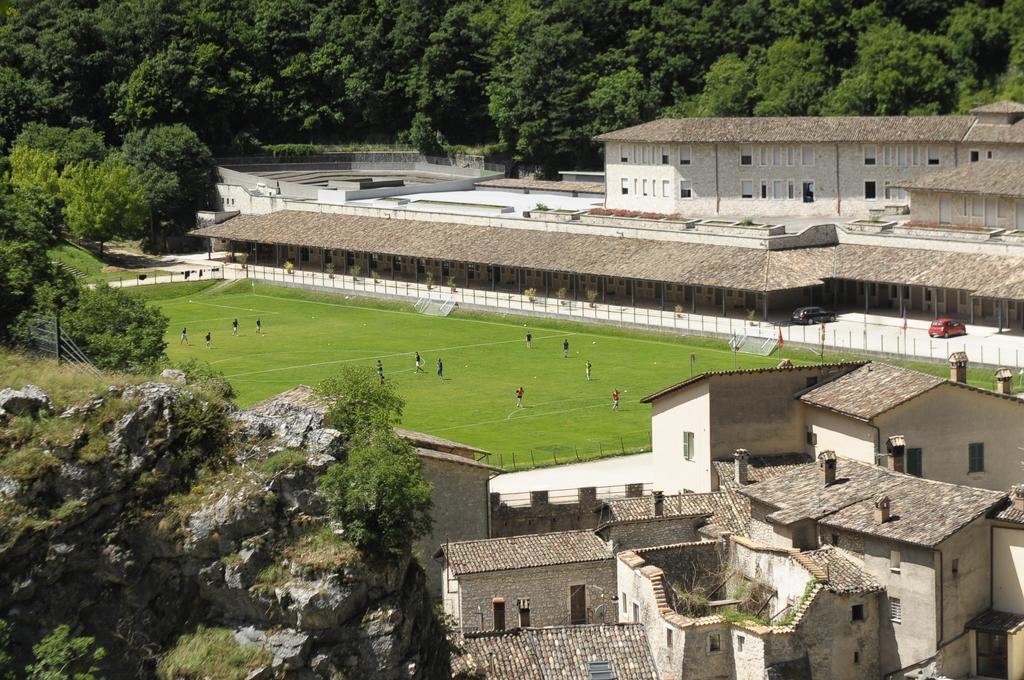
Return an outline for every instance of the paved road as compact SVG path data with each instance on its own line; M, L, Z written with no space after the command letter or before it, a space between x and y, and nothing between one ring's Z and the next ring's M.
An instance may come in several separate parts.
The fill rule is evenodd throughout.
M537 490L555 490L594 486L619 486L631 483L652 483L654 478L652 453L639 454L609 458L583 463L554 466L519 472L502 474L491 480L490 487L491 492L510 493L519 493Z

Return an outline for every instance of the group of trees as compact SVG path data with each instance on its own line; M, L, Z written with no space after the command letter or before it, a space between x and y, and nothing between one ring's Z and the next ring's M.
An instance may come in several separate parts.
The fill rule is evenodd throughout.
M101 0L85 3L14 0L0 33L0 136L11 142L25 122L40 120L73 128L92 127L111 140L126 140L131 131L183 123L215 150L242 151L262 142L408 141L435 153L460 145L486 145L509 160L551 168L597 162L593 134L663 115L758 115L950 113L996 97L1024 98L1024 0L417 0ZM151 206L160 205L164 178L152 176L146 193Z

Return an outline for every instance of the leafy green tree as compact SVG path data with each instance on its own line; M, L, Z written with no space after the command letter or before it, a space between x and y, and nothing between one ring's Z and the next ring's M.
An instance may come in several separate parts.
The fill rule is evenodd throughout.
M794 38L780 38L768 49L765 62L757 69L755 92L758 101L754 108L754 114L762 116L812 115L818 113L818 104L828 87L827 61L823 44L813 41L801 41Z
M957 98L957 74L951 63L951 44L946 38L928 34L912 33L899 23L892 22L868 30L860 37L856 63L846 71L826 102L826 113L862 115L935 114L952 111Z
M25 668L26 677L30 680L100 680L98 664L106 657L105 650L95 644L95 638L85 636L73 637L69 626L61 625L32 648L35 662Z
M361 433L370 433L382 430L388 430L399 423L405 403L391 382L381 383L375 371L369 367L344 366L338 377L325 379L318 387L318 393L330 402L325 419L327 424L341 432L346 441L351 441Z
M432 486L422 476L421 463L412 446L387 429L375 431L372 436L360 438L354 445L349 447L347 461L330 467L320 479L320 491L327 502L332 516L343 525L345 538L371 556L381 558L408 552L414 540L429 532L431 525L430 513Z
M651 117L658 104L657 92L649 87L640 71L631 67L606 76L599 78L586 103L592 123L594 133L598 134L607 131L638 124L647 120Z
M695 115L704 116L744 116L751 114L754 101L754 77L748 64L736 54L727 54L716 61L707 72L704 89L696 102Z
M99 163L105 159L108 154L108 149L104 141L103 134L87 127L71 129L64 127L56 127L37 122L33 122L24 126L15 141L15 146L26 146L56 154L58 172L67 166L89 160Z
M13 659L10 653L10 625L4 620L0 618L0 680L13 680L14 676L13 671Z
M55 197L59 190L59 177L57 169L57 158L56 153L26 146L18 145L13 147L8 158L8 163L10 168L8 181L14 189L36 189Z
M39 83L26 78L17 70L9 66L0 66L0 141L10 143L20 131L24 124L44 116L47 108L45 91Z
M409 142L422 154L428 156L443 156L446 152L447 141L442 133L434 128L429 116L421 112L415 115L408 133Z
M82 289L76 304L62 316L63 325L67 333L100 368L122 371L141 372L152 370L163 357L166 344L164 337L169 321L156 307L148 307L143 301L120 290L102 284L92 288Z
M944 24L944 30L952 46L952 60L964 74L981 79L988 79L1005 69L1011 43L1007 24L1004 20L1004 13L997 8L983 8L973 4L966 4L951 11Z
M102 255L103 243L114 238L134 238L140 236L145 228L147 215L145 190L134 171L119 158L111 157L99 164L88 160L65 168L60 180L60 197L64 204L64 219L68 230L78 238L99 242Z

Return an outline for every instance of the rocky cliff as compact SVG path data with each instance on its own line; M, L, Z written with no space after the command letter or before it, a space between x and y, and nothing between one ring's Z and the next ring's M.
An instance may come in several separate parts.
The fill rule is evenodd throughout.
M171 382L115 387L82 403L67 404L33 386L0 391L0 615L12 628L11 650L20 669L31 655L31 647L56 626L68 624L76 635L94 636L107 652L100 665L104 677L224 678L447 678L448 648L426 593L422 568L410 557L372 565L344 540L343 528L331 525L316 491L316 476L345 457L337 431L324 428L321 415L288 404L270 412L241 411L195 387Z

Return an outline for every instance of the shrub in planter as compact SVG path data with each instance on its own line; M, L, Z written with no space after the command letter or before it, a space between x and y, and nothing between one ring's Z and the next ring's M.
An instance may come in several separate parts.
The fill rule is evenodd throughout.
M596 307L596 302L598 295L598 290L588 288L586 292L586 296L590 307Z
M333 279L336 271L336 266L332 263L325 265L325 270L330 279Z
M377 271L373 271L372 270L371 275L375 285L376 284L380 282L381 278L378 272Z
M356 265L349 268L349 274L354 278L359 278L361 271L361 266Z
M426 272L425 281L428 290L433 288L433 283L434 279L433 272Z
M532 302L536 299L537 292L535 288L527 288L524 292L524 296L528 297L528 299Z
M556 295L561 304L565 305L568 292L566 288L562 287L557 290Z
M283 267L284 265L284 269L290 274L294 273L295 264L290 261L285 261Z
M680 304L676 304L674 308L674 313L675 311L676 316L681 318L683 314L683 306Z
M747 319L752 326L755 322L756 316L756 309L751 309L747 311Z
M457 291L457 288L455 280L453 276L449 276L447 282L448 285L453 293Z

